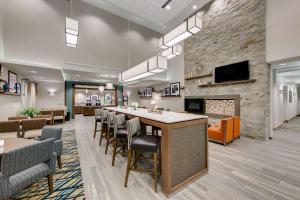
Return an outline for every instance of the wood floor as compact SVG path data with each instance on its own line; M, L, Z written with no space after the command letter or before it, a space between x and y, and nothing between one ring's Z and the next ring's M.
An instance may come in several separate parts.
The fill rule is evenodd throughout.
M300 199L300 126L287 126L275 132L274 139L266 142L257 141L247 138L242 138L232 144L225 147L214 143L209 143L209 173L181 191L171 196L169 199L174 200L202 199L215 200L234 200L287 199ZM103 200L144 200L167 199L162 193L159 187L157 195L152 188L152 179L147 174L143 174L132 172L129 177L128 188L123 188L127 159L121 156L117 156L115 168L111 166L111 151L106 156L104 153L104 144L99 147L99 132L96 139L93 138L94 117L83 117L78 115L72 124L75 128L79 149L79 153L85 189L85 193L88 200L92 199ZM294 124L300 123L299 119L295 119Z

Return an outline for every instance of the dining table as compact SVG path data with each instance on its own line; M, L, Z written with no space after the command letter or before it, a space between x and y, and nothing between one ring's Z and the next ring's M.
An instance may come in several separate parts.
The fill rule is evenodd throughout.
M129 120L130 119L138 117L142 125L143 132L146 132L146 126L150 126L158 128L161 130L161 185L163 193L168 196L188 185L202 176L208 173L208 138L207 134L208 120L207 116L188 113L184 113L165 111L155 112L150 110L139 108L135 109L130 107L108 107L104 108L115 112L118 114L125 114Z
M0 159L2 155L2 154L21 148L34 144L40 142L37 140L32 139L16 138L1 138L0 136Z

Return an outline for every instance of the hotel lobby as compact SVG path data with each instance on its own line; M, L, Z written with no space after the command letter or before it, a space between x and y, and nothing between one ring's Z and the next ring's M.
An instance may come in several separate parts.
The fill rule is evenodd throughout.
M300 77L300 0L294 0L128 0L0 0L0 199L69 199L138 200L142 199L161 200L192 200L196 199L215 200L297 200L300 195Z

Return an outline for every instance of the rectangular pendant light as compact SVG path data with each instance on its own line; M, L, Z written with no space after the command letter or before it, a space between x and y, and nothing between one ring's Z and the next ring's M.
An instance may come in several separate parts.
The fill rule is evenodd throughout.
M159 40L159 44L160 48L165 49L169 48L169 47L164 45L164 37L161 37Z
M180 55L182 52L182 46L177 44L175 45L174 45L171 47L167 49L162 52L162 56L167 57L169 59L170 59L176 56L176 55Z
M79 31L78 33L78 21L70 18L66 17L66 28L65 26L66 42L67 46L74 47L76 48L77 47Z
M134 67L133 67L122 73L122 81L127 82L133 81L150 76L154 74L154 73L149 71L148 66L148 58L147 60L139 64Z
M198 32L202 29L202 23L201 14L203 14L204 13L200 12L194 15L186 20L181 24L171 31L163 36L160 40L159 38L159 44L160 48L170 47L180 42L194 34Z
M153 73L160 73L167 70L167 57L162 56L158 55L156 56L155 56L151 58L150 57L148 62L149 70L149 71Z

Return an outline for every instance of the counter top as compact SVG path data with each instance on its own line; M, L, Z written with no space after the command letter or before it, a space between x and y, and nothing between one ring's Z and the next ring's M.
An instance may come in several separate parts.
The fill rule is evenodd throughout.
M146 118L151 120L158 121L164 123L175 123L193 120L200 119L208 118L208 117L203 115L199 115L187 113L180 113L176 112L164 111L160 114L158 113L152 113L147 111L149 110L139 108L136 110L135 110L132 108L109 107L104 108L113 111L120 112L126 114L133 115L139 117Z

